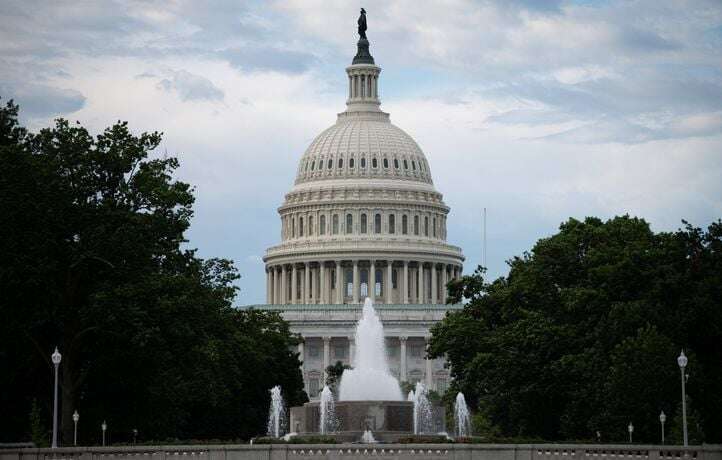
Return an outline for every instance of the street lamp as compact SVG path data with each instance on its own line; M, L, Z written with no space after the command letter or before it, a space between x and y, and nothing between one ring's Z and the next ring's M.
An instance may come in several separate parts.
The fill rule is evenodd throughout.
M685 368L688 362L688 359L685 355L683 349L677 359L677 362L680 368L681 375L682 391L682 406L683 428L683 444L686 448L688 445L688 434L687 425L686 410L685 375Z
M107 428L107 424L106 421L103 421L101 425L102 433L102 446L105 446L105 442L106 436L105 438Z
M632 436L634 429L634 427L631 421L630 422L628 426L629 438L629 442L630 444L634 441L632 441Z
M77 426L79 419L79 415L77 411L78 410L75 410L72 416L72 417L74 424L74 446L77 446Z
M661 432L662 436L661 438L663 446L665 443L665 437L664 424L666 420L666 416L664 412L662 411L659 416L659 420L661 424Z
M136 428L135 428L132 430L133 434L133 444L135 445L137 442L138 429Z
M59 365L61 361L62 356L59 352L56 346L51 358L54 365L54 400L53 417L53 421L52 448L57 448L57 429L58 407L58 371Z

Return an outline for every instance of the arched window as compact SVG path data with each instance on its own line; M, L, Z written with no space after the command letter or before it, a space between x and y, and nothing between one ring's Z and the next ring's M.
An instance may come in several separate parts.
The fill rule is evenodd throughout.
M291 228L292 238L295 238L296 234L295 227L295 218L292 218L291 221Z
M416 168L416 163L413 159L412 161L412 168L415 172Z
M360 225L361 223L360 233L365 234L367 233L367 215L364 213L362 213L360 219Z
M419 216L415 215L417 216L414 216L414 235L419 235Z
M394 161L394 165L395 169L399 169L399 163L398 159L395 158Z
M332 169L333 163L332 159L328 159L327 166L328 169Z
M379 214L375 214L374 219L374 232L378 234L381 233L381 215Z
M312 160L310 164L311 166L311 171L314 171L315 167L315 162L313 161Z
M424 236L428 237L429 235L429 220L427 216L425 216L424 219Z
M346 215L346 224L345 233L347 234L351 234L353 229L353 217L350 213Z
M384 168L388 168L389 165L388 160L387 158L384 158L383 161Z
M407 235L408 233L408 217L407 215L403 215L402 218L402 233L403 235Z
M349 162L349 166L350 168L354 168L354 158L350 158Z
M305 171L308 171L309 167L309 163L307 160L305 163Z
M304 224L303 217L299 217L299 236L302 237L304 236Z
M437 221L436 217L433 218L432 231L433 237L436 237L437 235Z
M390 234L394 234L395 232L395 216L394 214L390 214L389 217L389 232Z
M343 166L343 159L341 158L339 158L337 164L338 164L338 168L341 169Z
M366 166L366 161L365 157L362 157L361 160L361 168L365 168Z
M309 236L313 236L314 232L314 226L313 228L314 223L314 219L313 216L309 216L308 219L308 234Z
M326 231L326 217L325 215L321 215L320 217L319 230L320 235L324 235Z
M372 161L372 168L376 168L378 167L378 163L377 158L373 158Z
M404 168L406 170L408 170L408 163L406 159L403 160Z
M339 230L339 218L338 214L334 214L332 218L332 230L334 235L338 234Z

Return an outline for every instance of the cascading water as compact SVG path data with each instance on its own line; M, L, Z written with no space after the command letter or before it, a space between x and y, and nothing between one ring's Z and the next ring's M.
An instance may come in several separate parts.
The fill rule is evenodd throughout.
M418 434L433 433L433 417L432 408L427 395L427 390L424 384L420 382L417 382L413 395L414 408L413 413L414 433Z
M399 401L403 400L398 381L390 374L385 349L385 343L383 327L370 299L366 298L363 307L362 316L357 325L355 333L356 353L354 359L355 368L344 371L340 384L339 395L339 401Z
M335 406L333 393L329 387L325 385L321 393L319 406L320 416L320 421L319 432L322 434L328 434L336 431L337 423L335 413Z
M268 436L272 436L278 438L284 434L285 424L285 407L281 392L281 386L275 386L270 390L271 398L267 427L267 432Z
M456 431L457 436L461 437L470 436L471 432L471 427L470 414L464 396L462 392L458 392L456 398L454 406L454 415Z

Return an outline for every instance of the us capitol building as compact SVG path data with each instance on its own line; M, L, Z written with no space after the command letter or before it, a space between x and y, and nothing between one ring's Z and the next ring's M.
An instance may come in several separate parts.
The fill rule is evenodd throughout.
M460 248L446 243L448 207L433 184L429 163L413 138L390 122L389 114L380 110L379 79L381 68L375 65L365 34L365 16L362 12L359 28L358 52L346 72L348 76L348 97L345 111L338 114L336 123L315 138L300 160L294 185L278 210L281 220L281 243L268 249L264 257L267 279L267 304L253 307L278 312L304 340L299 346L305 388L310 398L315 399L323 385L326 367L339 361L353 366L355 322L359 319L364 297L372 299L384 325L390 368L399 381L423 381L430 388L444 393L450 377L442 359L425 360L425 349L432 325L442 319L447 311L462 307L445 304L447 282L461 276L464 257Z

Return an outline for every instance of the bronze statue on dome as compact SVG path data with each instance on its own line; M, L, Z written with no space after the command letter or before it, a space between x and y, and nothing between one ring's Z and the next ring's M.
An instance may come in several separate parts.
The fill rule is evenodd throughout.
M358 20L358 33L361 39L367 39L366 35L367 25L366 16L366 12L364 8L361 8L360 12L360 16Z

